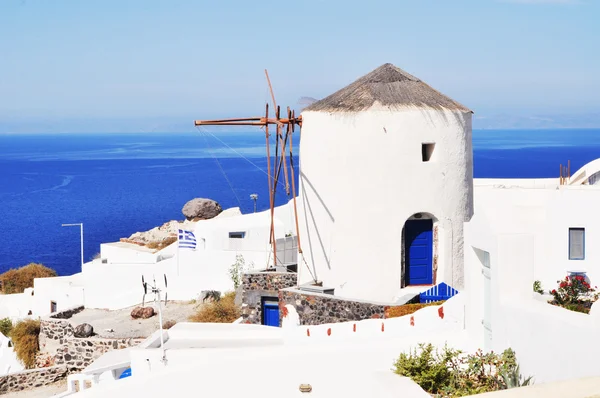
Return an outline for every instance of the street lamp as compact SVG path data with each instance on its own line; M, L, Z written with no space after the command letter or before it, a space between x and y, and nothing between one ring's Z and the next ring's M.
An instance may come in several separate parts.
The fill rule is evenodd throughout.
M250 199L254 201L254 212L256 212L256 203L258 196L258 194L254 193L255 194L250 194Z
M78 226L80 227L80 244L81 260L81 265L83 270L84 258L83 239L83 223L75 223L73 224L64 224L60 225L63 227Z

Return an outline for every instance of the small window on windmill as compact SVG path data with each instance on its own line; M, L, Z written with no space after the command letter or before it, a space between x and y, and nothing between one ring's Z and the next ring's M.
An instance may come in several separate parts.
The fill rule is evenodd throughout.
M435 143L422 143L422 162L426 162L430 161L431 158L435 147Z
M57 303L54 301L50 301L50 312L53 313L57 312Z
M245 238L245 232L229 232L229 238L232 239L241 239Z

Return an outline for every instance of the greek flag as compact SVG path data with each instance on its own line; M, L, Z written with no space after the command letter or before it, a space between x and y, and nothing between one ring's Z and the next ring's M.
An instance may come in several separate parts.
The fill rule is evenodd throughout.
M190 231L187 231L179 229L178 232L179 232L178 237L178 242L179 248L186 248L195 250L196 246L196 239L194 233Z

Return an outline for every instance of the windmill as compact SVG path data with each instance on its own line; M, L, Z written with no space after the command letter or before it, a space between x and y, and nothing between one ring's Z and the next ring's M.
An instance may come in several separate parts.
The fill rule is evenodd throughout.
M268 178L271 222L269 242L272 246L273 264L277 267L277 253L274 226L274 206L277 183L282 170L284 176L286 193L292 196L293 202L299 253L302 253L300 242L296 198L296 190L294 172L294 163L292 149L292 137L296 126L302 127L302 116L296 117L295 112L288 107L286 117L281 117L281 109L277 105L267 70L264 71L266 76L276 117L271 117L269 113L269 103L265 107L265 115L261 117L256 117L210 120L195 120L194 126L253 126L264 127L266 139L267 172ZM275 155L272 162L271 157L269 137L271 136L269 129L274 124L276 128L275 139ZM291 193L288 181L288 160L291 171ZM303 103L308 103L314 99L307 97ZM290 152L286 159L286 150Z
M164 302L166 307L168 294L167 290L168 284L166 274L163 274L164 278L164 289L159 288L156 282L156 279L153 275L153 284L149 285L145 280L143 274L142 277L143 297L142 302L142 308L144 308L146 294L150 293L154 295L154 303L158 310L159 318L160 340L161 344L162 356L161 361L166 365L167 361L164 346L163 327L162 314L161 297L161 293L163 290L165 295Z

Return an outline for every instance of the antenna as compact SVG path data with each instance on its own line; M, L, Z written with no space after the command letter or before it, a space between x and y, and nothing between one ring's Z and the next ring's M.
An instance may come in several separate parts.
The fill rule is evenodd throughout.
M161 292L164 291L165 293L165 307L167 302L167 286L168 286L166 274L163 274L164 278L164 290L158 287L156 283L156 279L153 274L153 285L149 285L144 279L144 277L142 274L142 282L144 294L143 293L142 309L144 306L145 300L145 296L148 292L148 288L150 288L150 293L154 293L154 302L158 309L159 319L160 339L162 354L162 358L161 360L166 366L167 362L166 355L164 347L163 326L162 315L161 296Z

